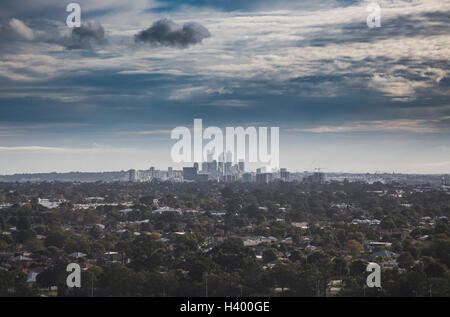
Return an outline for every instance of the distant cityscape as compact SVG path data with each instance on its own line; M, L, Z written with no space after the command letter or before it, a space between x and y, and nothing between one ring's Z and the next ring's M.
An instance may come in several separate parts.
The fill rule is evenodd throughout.
M128 171L128 180L131 182L146 182L154 180L169 181L174 181L201 182L212 181L229 183L237 181L247 183L268 183L277 181L294 182L298 182L310 184L324 184L328 182L358 182L371 184L377 182L384 183L393 183L395 182L412 185L427 184L433 187L448 187L450 183L450 177L446 175L401 174L391 173L324 173L321 168L317 168L313 171L295 172L291 172L284 168L269 171L266 167L257 168L256 172L246 171L245 166L245 162L241 161L234 165L230 162L222 162L213 161L209 162L203 162L200 167L199 163L194 163L192 167L185 167L181 170L173 170L170 166L167 171L161 170L157 170L153 167L147 170L135 170L133 169Z
M77 182L143 182L160 181L183 182L214 182L229 183L234 182L267 184L273 182L295 182L309 184L323 184L335 182L352 182L371 184L378 182L384 184L396 183L408 185L422 185L428 188L450 190L450 174L417 174L387 173L352 173L332 172L326 173L320 168L316 168L312 171L292 172L285 168L274 170L269 170L265 167L258 168L254 171L247 171L245 162L241 161L234 165L230 162L218 162L213 160L208 162L195 163L191 166L177 170L170 167L166 170L161 170L151 167L146 170L131 169L127 171L97 172L39 173L0 175L0 182L40 182L44 181Z

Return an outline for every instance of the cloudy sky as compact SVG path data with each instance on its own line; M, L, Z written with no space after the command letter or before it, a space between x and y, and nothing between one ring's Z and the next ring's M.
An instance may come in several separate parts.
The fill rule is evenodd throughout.
M381 0L381 27L371 29L366 25L368 1L358 0L185 0L117 0L75 1L81 5L81 28L69 29L66 24L68 0L2 0L0 6L0 174L60 171L92 171L178 167L170 159L170 131L177 126L192 126L194 118L202 118L204 126L280 126L280 166L300 171L321 167L328 171L369 172L450 173L450 80L449 76L450 36L450 0Z

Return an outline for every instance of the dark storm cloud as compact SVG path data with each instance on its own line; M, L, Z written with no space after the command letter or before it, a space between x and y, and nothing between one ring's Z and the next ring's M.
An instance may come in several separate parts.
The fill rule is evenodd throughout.
M201 43L203 39L211 36L209 30L200 24L194 22L186 23L182 26L173 22L173 21L167 19L163 19L156 22L150 27L142 31L135 35L135 42L143 42L153 44L158 44L166 46L184 47Z
M63 44L66 48L70 50L77 49L91 49L93 45L103 45L107 43L105 36L105 31L101 24L97 23L88 23L81 26L72 29L71 37L63 40Z

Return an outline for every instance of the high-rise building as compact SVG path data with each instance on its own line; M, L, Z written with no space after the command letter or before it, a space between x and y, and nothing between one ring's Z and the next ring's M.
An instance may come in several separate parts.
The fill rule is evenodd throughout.
M308 184L324 184L326 178L325 173L319 172L314 172L313 174L308 176L304 178L304 182Z
M132 169L128 171L129 176L129 180L130 182L134 182L138 181L138 172L136 170Z
M245 164L244 160L240 160L238 164L239 168L239 172L243 173L244 171L245 173Z
M217 170L217 161L215 160L211 161L213 162L208 162L208 172L211 173L215 173Z
M256 175L256 182L259 183L266 183L266 184L272 181L272 173L261 173Z
M156 174L155 167L150 167L149 171L148 176L150 179L156 178Z
M445 176L442 177L442 182L441 182L443 186L450 186L450 178L449 178Z
M231 172L232 162L225 162L224 167L224 175L231 175Z
M261 174L266 172L266 167L260 167L262 168L258 168L256 171L257 174Z
M236 176L234 175L226 175L222 176L222 181L227 182L235 182L236 180Z
M285 181L288 181L290 176L290 174L287 170L286 168L281 168L280 171L280 178Z
M209 175L207 174L197 174L195 180L199 182L207 182L209 178Z
M183 178L184 180L188 180L195 181L197 177L197 169L194 167L184 167L183 170Z
M217 170L220 175L223 175L224 173L224 163L223 161L219 161L218 164Z
M242 181L247 183L252 182L252 174L250 173L244 173L242 176Z

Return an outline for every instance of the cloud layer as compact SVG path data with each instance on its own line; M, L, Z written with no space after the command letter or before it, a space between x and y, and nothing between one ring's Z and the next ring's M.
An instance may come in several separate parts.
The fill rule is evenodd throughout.
M450 161L448 148L450 107L450 54L448 22L450 0L380 0L382 28L368 29L366 5L372 1L235 1L212 1L140 0L125 2L119 0L79 1L82 9L82 29L69 29L65 24L67 13L59 0L44 0L24 6L17 1L5 0L0 6L0 147L38 146L56 148L87 148L86 144L99 143L119 147L147 148L158 139L170 144L167 136L151 131L166 131L178 125L189 126L194 118L204 118L205 125L226 126L280 126L286 129L281 141L289 144L289 150L297 150L289 156L313 158L324 147L329 148L326 157L340 157L345 169L373 160L363 146L373 141L372 150L391 156L392 165L401 166L401 159L414 157L418 166L435 162L438 156L442 162ZM149 157L141 157L143 168L148 166ZM19 167L20 156L8 160ZM40 129L25 128L39 123ZM160 162L161 167L167 167L167 159ZM152 144L152 148L162 148L161 144ZM434 164L436 172L444 168ZM121 167L127 165L124 157Z

